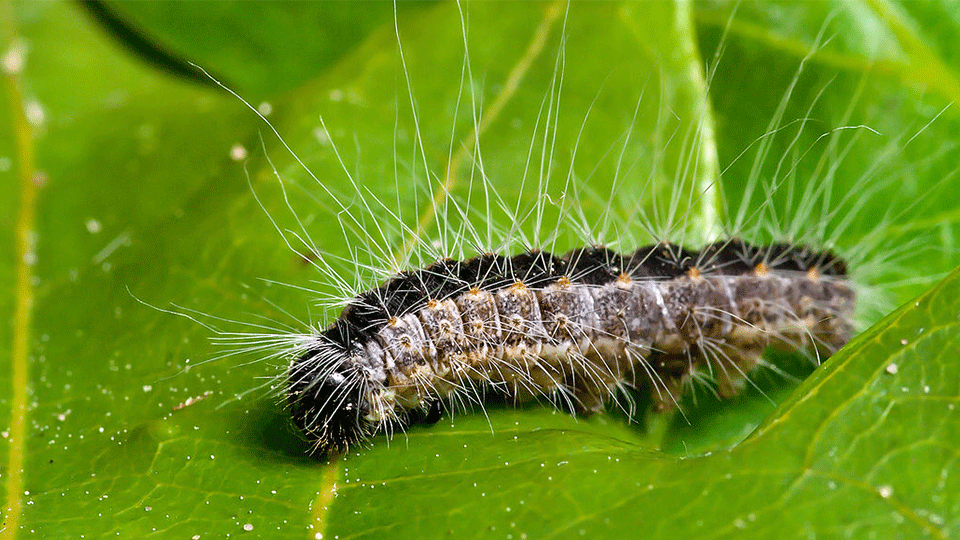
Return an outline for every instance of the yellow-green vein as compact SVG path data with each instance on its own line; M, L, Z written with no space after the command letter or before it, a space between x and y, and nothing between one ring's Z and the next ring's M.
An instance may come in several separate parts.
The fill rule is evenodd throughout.
M311 539L317 539L324 538L324 535L329 509L336 494L337 489L336 485L339 474L341 458L334 458L327 464L322 476L321 489L312 503L310 525Z
M19 527L23 503L23 475L26 429L29 342L32 307L35 295L31 283L31 267L33 258L37 186L34 180L34 152L32 131L23 109L23 95L19 76L20 64L9 57L5 63L2 76L12 110L13 128L19 185L20 201L15 231L16 239L16 274L14 284L15 303L13 321L13 335L11 355L11 396L8 461L6 468L6 495L5 526L0 532L0 538L14 538ZM12 4L4 3L3 17L9 24L13 24ZM20 54L12 50L8 54ZM7 32L11 37L15 32Z
M721 203L719 184L720 169L714 118L709 93L709 89L696 39L696 33L693 21L693 7L691 1L683 0L677 6L674 29L683 49L683 57L687 64L687 78L696 90L697 98L693 105L699 109L695 111L695 117L699 119L695 141L696 150L699 154L695 161L693 185L704 237L709 239L719 233L722 225L720 221Z

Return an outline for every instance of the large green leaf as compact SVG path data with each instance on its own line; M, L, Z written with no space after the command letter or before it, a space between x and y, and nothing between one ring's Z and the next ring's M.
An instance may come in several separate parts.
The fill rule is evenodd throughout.
M321 183L313 181L254 115L224 92L177 79L149 67L72 4L5 4L6 50L26 51L23 71L6 74L0 121L14 128L23 103L37 103L45 115L31 130L0 129L0 166L5 284L27 269L32 279L0 296L0 311L16 321L17 305L32 304L30 323L0 328L0 425L5 426L0 453L6 528L0 536L194 537L249 533L258 537L505 536L807 536L950 537L960 526L960 507L953 473L957 444L958 275L922 292L955 264L957 114L947 104L957 99L957 14L951 4L827 4L497 4L419 6L398 16L402 63L392 20L364 19L350 52L322 57L287 46L289 35L316 30L317 21L281 7L217 4L208 8L113 4L129 24L177 57L197 61L272 106L271 120ZM413 189L451 169L455 194L467 196L479 166L504 197L532 202L531 184L548 169L553 200L561 198L568 170L591 187L579 203L588 219L599 217L619 170L617 208L645 207L680 181L710 187L714 151L722 173L716 196L692 201L690 231L709 226L716 199L737 207L751 175L770 180L778 173L797 187L831 178L838 208L862 207L836 244L841 251L868 245L894 250L894 264L877 269L873 295L891 305L924 295L871 328L796 388L779 377L758 376L758 390L724 403L701 391L673 421L627 423L617 411L580 421L544 407L494 408L399 436L330 464L309 458L274 397L279 366L236 357L213 361L219 351L202 325L139 304L130 293L160 307L173 303L222 318L279 325L336 316L317 312L312 295L264 279L330 292L336 289L287 248L247 186L245 168L264 207L283 229L297 229L259 145L262 131L267 154L288 183L290 200L315 242L331 257L352 255L330 190L357 211L359 198L344 169L372 196L399 202L401 218L415 225L430 197ZM257 83L264 64L235 52L223 56L196 24L174 24L197 9L218 15L291 62ZM34 205L17 176L32 150L45 179ZM12 239L25 230L36 231L36 265L27 266ZM786 206L788 194L777 192L769 204L756 192L748 208ZM230 159L237 143L253 156L246 164ZM781 122L770 124L792 83ZM465 69L463 27L468 28L469 66ZM239 325L206 318L229 331Z

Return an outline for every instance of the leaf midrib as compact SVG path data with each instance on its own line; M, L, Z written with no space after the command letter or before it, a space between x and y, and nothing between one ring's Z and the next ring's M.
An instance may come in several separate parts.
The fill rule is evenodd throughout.
M35 239L37 185L34 181L35 153L33 134L23 108L24 100L19 69L3 69L3 82L9 97L12 119L20 197L20 204L15 228L16 250L14 293L13 337L11 352L11 400L8 442L9 446L7 466L5 527L0 530L0 539L14 538L19 528L23 503L23 482L29 370L29 347L34 289L31 283L31 270ZM9 23L7 43L18 43L12 3L5 3L1 17Z

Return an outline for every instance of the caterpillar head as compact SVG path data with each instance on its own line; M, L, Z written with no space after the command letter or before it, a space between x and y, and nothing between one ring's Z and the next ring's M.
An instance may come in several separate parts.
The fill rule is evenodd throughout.
M316 346L308 351L291 365L288 375L287 398L293 419L296 425L314 445L314 450L321 456L343 452L369 438L376 429L369 419L370 404L366 396L369 386L362 365L363 347L348 339L337 323L321 335Z

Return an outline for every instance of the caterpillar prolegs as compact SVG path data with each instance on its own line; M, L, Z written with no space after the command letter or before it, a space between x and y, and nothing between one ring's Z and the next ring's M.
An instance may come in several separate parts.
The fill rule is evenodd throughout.
M601 409L620 386L650 386L655 409L672 409L695 372L708 372L722 397L736 395L768 346L810 347L827 356L846 343L853 331L854 290L847 279L845 263L833 254L787 244L756 246L735 238L692 251L666 242L621 254L601 246L577 249L560 256L536 249L509 257L490 253L463 261L443 260L419 270L402 273L349 301L341 315L290 368L287 393L294 420L320 452L343 451L379 432L405 428L411 421L436 416L438 404L459 393L472 400L478 384L502 393L519 402L559 393L575 410L588 413Z

